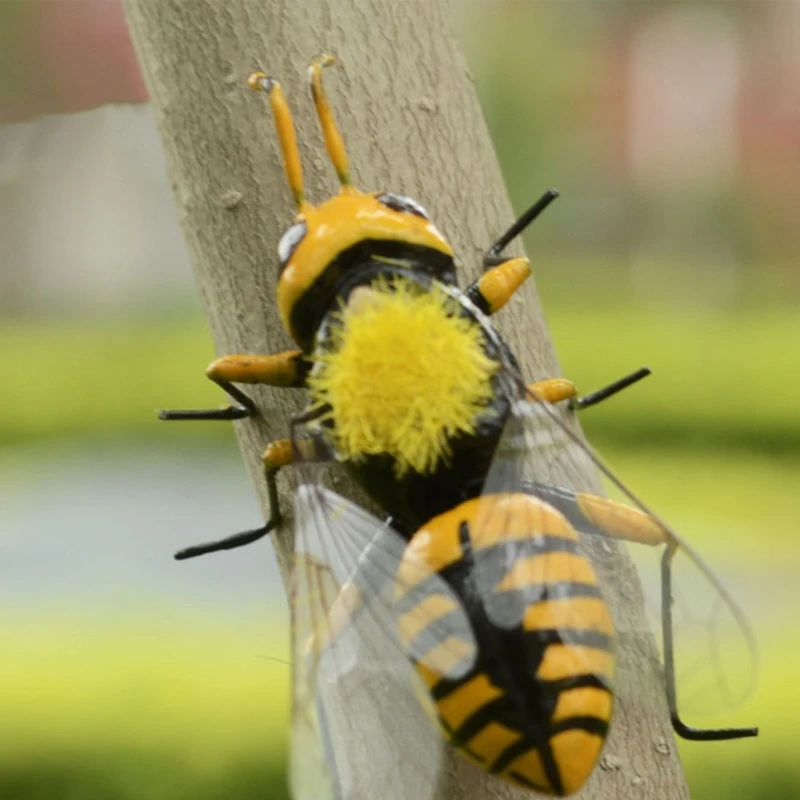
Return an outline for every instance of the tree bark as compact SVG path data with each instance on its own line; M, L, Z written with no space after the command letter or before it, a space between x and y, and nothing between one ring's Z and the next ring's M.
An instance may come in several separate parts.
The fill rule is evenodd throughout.
M293 204L283 173L270 112L246 87L246 77L259 68L280 79L296 118L308 198L314 203L338 189L324 152L307 85L306 64L321 51L337 54L340 66L325 77L348 150L354 182L365 189L388 189L421 200L460 256L462 286L479 272L479 255L514 218L467 65L459 51L451 25L451 3L440 0L124 0L129 25L165 147L173 189L218 353L269 353L293 346L279 324L274 299L277 271L276 242L293 217ZM688 797L666 709L663 679L651 639L643 637L619 653L618 696L611 734L600 765L579 796L597 798ZM519 358L528 380L560 374L535 290L530 288L498 316L499 326ZM298 392L265 389L251 390L264 416L235 424L240 446L267 515L268 508L259 458L268 439L287 436L287 420L299 408ZM631 628L643 629L629 619L642 613L638 582L627 559L613 547L591 549L616 619ZM481 800L532 796L481 772L460 757L451 757L442 797ZM285 529L271 537L285 578L291 556L291 537ZM598 487L596 475L560 476L560 481L576 488Z

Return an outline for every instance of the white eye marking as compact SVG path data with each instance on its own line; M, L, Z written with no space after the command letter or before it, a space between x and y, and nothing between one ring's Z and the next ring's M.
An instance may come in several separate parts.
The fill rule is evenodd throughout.
M300 222L291 226L284 234L280 240L278 246L278 253L281 266L286 264L307 232L307 224L304 222Z
M380 195L377 198L381 203L394 210L413 214L427 220L431 219L426 210L418 202L407 197L388 192Z

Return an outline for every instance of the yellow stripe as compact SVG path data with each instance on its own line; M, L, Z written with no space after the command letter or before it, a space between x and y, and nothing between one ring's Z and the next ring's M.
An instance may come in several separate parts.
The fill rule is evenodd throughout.
M439 516L429 522L414 534L405 551L397 576L395 586L395 601L399 601L406 592L423 581L433 573L439 572L447 566L460 560L464 554L459 537L459 527L465 515L458 513L463 505Z
M587 716L606 721L610 721L612 708L612 696L610 692L598 687L578 687L571 689L565 690L560 693L551 722L557 722L574 717Z
M327 613L317 621L312 621L313 636L312 641L313 652L318 654L334 643L349 625L355 612L361 607L362 597L360 589L356 584L346 583L334 601L328 602L323 601L322 608L328 608Z
M535 497L524 494L502 494L485 496L460 507L460 509L472 504L470 516L473 549L478 550L487 548L513 540L528 540L537 534L548 535L576 541L577 536L564 516L551 506Z
M497 722L490 722L468 741L467 748L482 759L483 763L487 766L491 766L506 749L521 738L521 733Z
M437 620L459 607L453 599L441 593L436 593L429 596L424 600L401 617L398 622L398 626L403 644L407 646L420 632Z
M450 728L455 730L474 713L484 705L502 696L503 692L492 684L486 675L480 674L463 684L437 703L440 715Z
M598 735L579 729L574 729L559 733L551 738L550 743L552 752L560 773L564 794L570 794L578 790L590 775L602 747L604 739Z
M607 606L601 598L587 597L575 597L542 602L531 605L527 608L523 621L524 630L547 630L551 629L596 631L608 635L613 634L613 623Z
M527 540L538 534L560 537L572 541L577 541L577 535L562 514L546 503L532 496L524 494L502 494L486 496L467 501L429 521L413 537L406 550L396 581L395 600L399 600L408 589L418 584L434 572L438 572L461 559L463 554L460 538L460 527L465 522L469 524L473 548L478 550L514 540Z
M541 663L537 671L537 679L542 680L558 680L584 674L590 674L608 679L612 678L614 666L614 653L595 648L562 644L554 644L547 647Z
M589 561L581 555L563 552L549 552L520 559L512 567L496 587L496 591L510 591L541 583L568 582L597 585L597 579Z
M502 775L513 782L514 780L510 773L517 773L525 779L544 790L549 790L551 787L546 775L543 763L539 752L535 749L530 749L512 762Z
M417 671L427 687L431 691L444 677L438 672L423 664L415 664Z
M455 667L462 663L467 658L475 653L475 647L473 643L455 636L450 636L426 654L419 660L425 665L438 672L444 677L452 677Z

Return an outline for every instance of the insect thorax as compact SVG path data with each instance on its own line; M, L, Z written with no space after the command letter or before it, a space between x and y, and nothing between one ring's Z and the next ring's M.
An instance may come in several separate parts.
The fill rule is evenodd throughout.
M385 272L368 272L341 294L336 308L327 314L317 336L308 387L313 407L326 408L320 420L332 450L383 507L409 525L420 524L449 502L456 503L478 492L509 408L498 381L500 355L469 307L452 289L445 291L439 283L413 271L396 268Z

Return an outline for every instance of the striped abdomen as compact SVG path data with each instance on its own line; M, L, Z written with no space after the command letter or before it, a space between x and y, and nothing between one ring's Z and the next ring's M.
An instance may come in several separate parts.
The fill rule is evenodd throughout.
M612 621L591 565L578 551L578 536L563 516L544 501L523 493L477 497L429 521L410 541L399 576L396 600L401 634L411 656L431 692L432 708L447 738L467 757L506 780L546 793L562 795L577 791L589 776L601 750L612 712L611 680L614 666ZM445 594L437 580L426 580L433 572L444 578L453 593Z

